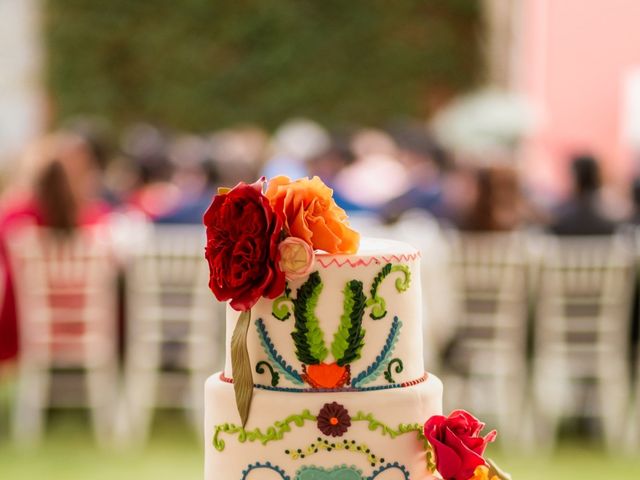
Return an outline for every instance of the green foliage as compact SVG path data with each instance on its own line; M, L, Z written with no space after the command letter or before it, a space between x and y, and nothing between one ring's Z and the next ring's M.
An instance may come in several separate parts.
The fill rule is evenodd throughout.
M427 115L434 104L454 92L470 86L476 79L479 65L478 42L479 2L468 0L370 0L336 1L289 0L229 2L202 0L148 0L139 2L127 0L46 0L45 19L47 54L47 84L53 100L54 114L59 120L78 113L102 114L119 126L138 120L158 122L174 128L202 131L249 121L272 127L294 115L308 116L333 127L356 123L381 124L393 117Z
M334 340L332 346L332 353L338 365L343 366L347 365L360 358L361 352L364 345L365 330L362 327L366 298L363 293L363 285L361 281L352 280L345 285L344 296L344 308L339 327L334 336Z
M297 291L296 298L293 302L294 306L295 329L291 334L296 347L296 356L303 363L307 365L319 364L326 359L328 352L324 340L324 333L321 328L318 319L315 314L319 296L323 287L319 273L315 270Z

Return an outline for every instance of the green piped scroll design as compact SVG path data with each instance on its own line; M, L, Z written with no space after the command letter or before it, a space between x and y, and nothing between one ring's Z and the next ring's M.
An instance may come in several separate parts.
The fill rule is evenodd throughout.
M352 422L366 422L369 430L373 432L377 430L384 436L388 436L393 439L401 435L413 432L415 432L420 439L422 435L422 427L419 423L400 424L395 429L375 419L372 413L366 414L359 410L351 419Z
M241 443L258 441L264 445L274 441L282 440L287 432L291 432L291 426L302 427L308 421L317 421L317 417L311 413L307 408L299 414L290 415L281 421L276 421L273 425L268 427L264 432L259 428L248 430L241 426L230 423L226 423L216 426L213 438L213 445L216 450L223 451L226 445L224 440L220 438L220 434L225 434L238 435L238 441Z
M265 361L261 361L256 364L255 370L257 374L263 374L266 372L265 367L267 368L271 376L271 386L275 387L278 385L280 376L278 372L274 370L274 369L270 363Z
M291 297L290 298L291 290L288 283L285 288L284 294L279 297L275 299L272 305L272 315L277 319L281 321L285 321L291 317L291 309L293 304Z
M352 386L356 388L371 382L380 376L386 369L394 350L399 337L400 331L402 324L398 317L394 317L390 330L382 350L370 366L353 379Z
M391 384L395 383L393 376L392 369L397 373L401 373L404 368L402 360L398 358L393 358L388 362L386 371L384 373L384 378ZM396 365L395 369L392 368L394 364Z
M274 422L272 426L267 427L265 431L259 428L248 430L241 426L231 423L226 423L215 426L212 444L217 451L223 451L226 445L225 441L221 438L221 434L237 435L239 443L252 442L259 442L264 445L276 441L282 440L286 434L292 431L292 426L303 427L306 422L317 422L317 416L306 409L300 413L289 415L283 420ZM394 439L399 436L414 432L421 438L422 428L419 423L401 424L394 428L378 420L370 413L366 414L359 410L351 419L351 423L360 422L366 423L369 430Z
M394 272L400 272L404 273L401 277L396 279L395 286L396 290L400 293L404 292L409 288L411 279L411 273L409 267L404 264L392 265L391 263L387 263L376 276L371 286L370 293L371 296L367 302L367 307L371 307L370 317L375 320L379 320L385 317L387 313L386 302L384 298L378 294L378 289L383 280L390 274Z
M304 383L299 373L289 365L277 351L269 336L264 323L262 319L257 319L255 323L257 328L259 339L267 356L273 365L289 380L294 384L301 385Z

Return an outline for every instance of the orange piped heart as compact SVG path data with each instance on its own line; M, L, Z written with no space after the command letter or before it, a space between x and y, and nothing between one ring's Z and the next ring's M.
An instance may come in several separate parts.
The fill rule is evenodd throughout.
M336 362L328 364L322 363L315 365L303 366L303 380L314 388L331 389L341 388L346 384L350 382L350 370L349 366L339 366Z

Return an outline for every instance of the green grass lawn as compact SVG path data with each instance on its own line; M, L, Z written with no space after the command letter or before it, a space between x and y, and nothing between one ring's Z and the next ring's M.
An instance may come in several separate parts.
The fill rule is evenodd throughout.
M83 416L66 414L54 417L49 427L49 432L42 446L31 452L18 451L5 440L0 441L0 480L202 480L202 446L197 437L189 430L183 417L177 414L163 414L154 427L152 437L147 447L139 450L120 452L101 451L94 447ZM514 480L628 480L640 478L640 453L636 456L605 456L597 446L580 446L576 441L563 445L552 457L540 460L532 456L502 454L497 445L490 447L490 456L496 459L502 467L512 473Z

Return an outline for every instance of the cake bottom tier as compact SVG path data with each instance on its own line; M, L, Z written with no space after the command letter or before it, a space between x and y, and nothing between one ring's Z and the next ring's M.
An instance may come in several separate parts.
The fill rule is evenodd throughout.
M205 480L423 480L432 478L427 470L424 443L419 434L422 424L432 415L441 413L443 388L440 379L428 374L425 380L412 386L382 390L296 393L254 389L249 420L243 429L236 408L233 385L216 374L207 380L205 392Z

